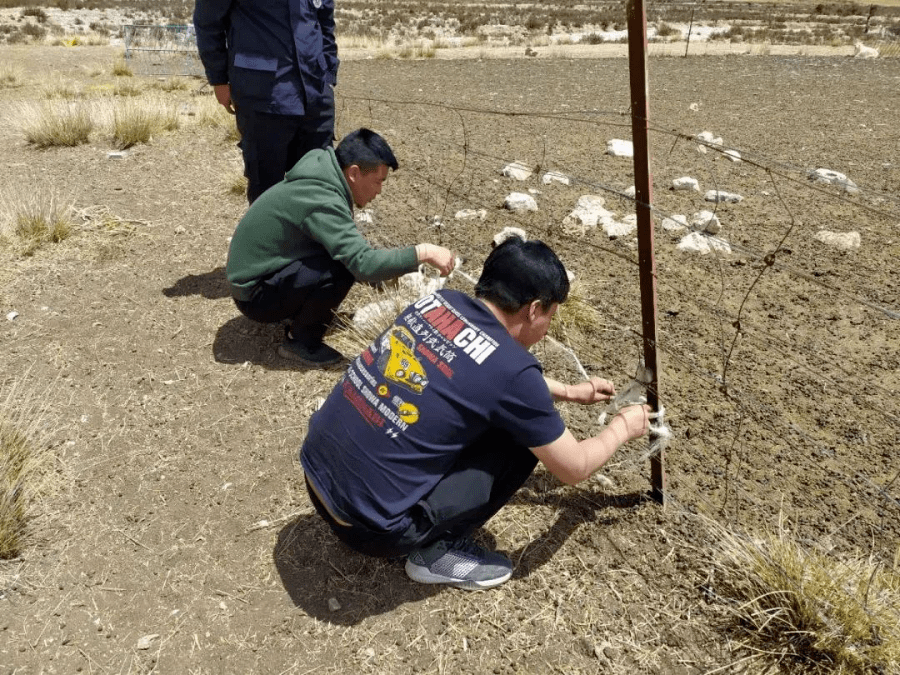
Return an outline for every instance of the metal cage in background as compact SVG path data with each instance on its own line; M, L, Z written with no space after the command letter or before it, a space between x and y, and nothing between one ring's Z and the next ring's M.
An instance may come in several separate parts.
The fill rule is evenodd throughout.
M125 59L132 71L141 75L178 76L204 76L204 71L198 54L194 27L190 25L124 25Z

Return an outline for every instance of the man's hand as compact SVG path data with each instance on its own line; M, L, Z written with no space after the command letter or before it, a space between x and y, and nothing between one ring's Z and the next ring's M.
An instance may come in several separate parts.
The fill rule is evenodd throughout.
M417 258L419 263L426 263L434 267L440 271L441 276L446 276L452 272L455 266L455 258L453 253L449 249L436 245L428 243L423 243L416 246Z
M609 401L616 393L614 385L609 381L598 377L594 377L589 380L575 385L566 385L564 400L581 404L588 405L600 402Z
M231 115L236 114L231 95L230 84L220 84L213 87L216 98L219 104L223 106Z
M644 436L649 431L649 418L650 406L646 404L641 405L635 405L624 408L614 417L608 426L615 434L619 445L634 439Z

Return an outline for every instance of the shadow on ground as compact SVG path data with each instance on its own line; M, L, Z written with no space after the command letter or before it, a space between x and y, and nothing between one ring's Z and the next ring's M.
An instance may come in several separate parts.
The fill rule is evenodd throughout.
M298 517L280 531L273 555L274 562L285 588L293 602L310 616L337 625L355 625L369 617L389 613L405 603L420 601L442 592L458 592L450 588L417 584L405 575L403 558L379 559L357 553L340 542L318 515L314 513ZM608 495L602 493L578 492L561 497L558 492L536 492L528 486L534 483L534 477L514 496L513 503L552 504L559 508L559 517L545 532L518 550L504 552L516 565L514 578L526 577L548 562L577 528L588 523L612 524L622 516L621 510L631 510L648 500L645 494ZM492 534L480 529L475 536L479 543L489 548L497 547Z
M200 274L190 274L178 280L170 287L163 289L163 294L167 297L180 297L192 295L199 295L208 299L218 299L231 297L230 288L225 273L224 267L220 266L208 272Z

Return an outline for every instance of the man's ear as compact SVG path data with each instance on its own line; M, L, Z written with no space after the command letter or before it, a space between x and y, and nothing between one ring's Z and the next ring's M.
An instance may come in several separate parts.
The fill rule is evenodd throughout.
M359 166L355 164L353 164L347 167L344 172L346 178L349 184L354 184L358 181L361 174L361 170Z
M539 310L541 309L541 305L540 300L535 300L529 304L528 309L528 317L529 321L533 322L537 318Z

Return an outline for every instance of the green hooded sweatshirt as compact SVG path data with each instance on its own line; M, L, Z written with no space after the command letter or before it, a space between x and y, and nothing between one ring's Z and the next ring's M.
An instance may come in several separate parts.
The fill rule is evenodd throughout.
M226 269L233 295L238 300L251 300L254 288L259 282L297 260L326 253L333 259L341 263L360 281L375 282L393 278L415 270L418 264L415 246L383 250L372 248L357 228L353 218L352 194L332 148L309 151L287 174L284 180L268 189L250 207L237 226L230 245Z

